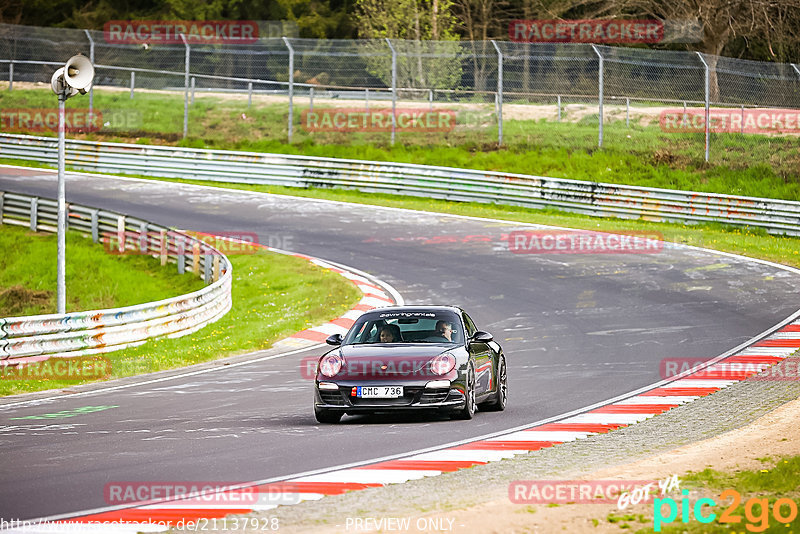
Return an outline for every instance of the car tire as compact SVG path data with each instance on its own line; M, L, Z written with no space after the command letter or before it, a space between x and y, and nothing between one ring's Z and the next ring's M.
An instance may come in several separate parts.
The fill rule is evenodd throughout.
M464 407L454 413L454 418L462 420L471 420L476 412L477 408L475 400L475 372L472 362L470 362L467 373L466 389L465 393L466 401Z
M481 410L496 411L501 411L505 410L507 403L507 395L508 391L507 380L507 370L505 358L501 357L498 365L497 382L497 391L493 399L486 403L481 405Z
M319 423L334 424L338 423L343 415L343 412L322 409L318 409L315 405L314 410L315 418Z

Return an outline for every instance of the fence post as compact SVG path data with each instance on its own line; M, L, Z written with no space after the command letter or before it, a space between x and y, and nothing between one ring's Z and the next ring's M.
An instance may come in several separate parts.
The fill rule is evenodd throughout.
M219 279L220 273L220 256L216 253L213 258L213 281L216 281L215 282Z
M602 149L603 141L603 106L604 72L604 59L602 55L594 44L591 44L592 48L599 58L598 77L598 90L599 94L598 99L599 124L598 141L598 147Z
M195 96L195 91L196 79L195 77L191 77L190 84L191 88L190 105L194 106Z
M704 125L705 133L705 161L709 162L710 140L710 130L709 126L710 110L710 104L709 100L710 90L710 77L709 67L702 54L698 50L696 53L705 68L705 127Z
M252 100L253 84L252 82L248 82L248 108L250 108L252 104Z
M396 134L396 114L397 92L396 82L397 78L397 56L396 51L388 37L387 36L386 41L392 53L391 71L392 79L392 120L391 141L391 145L394 145Z
M310 104L309 111L313 113L314 99L314 87L310 87L309 90L309 96Z
M130 76L130 99L134 99L135 78L135 71L131 71Z
M369 88L366 88L365 91L365 102L367 114L369 111Z
M35 232L37 230L38 222L38 197L32 197L30 203L30 230Z
M89 41L90 45L90 61L93 65L95 62L95 43L90 34L88 29L84 30L86 36ZM89 116L92 117L93 113L93 84L91 84L89 92Z
M99 241L99 210L95 209L91 211L91 233L93 242L96 243Z
M557 121L561 123L561 115L562 111L561 106L561 95L557 95L557 104L558 108L557 113Z
M283 40L289 51L289 84L288 89L289 107L288 130L288 142L292 143L293 125L293 108L294 62L294 50L287 37L283 36Z
M626 127L629 127L629 116L630 98L626 97Z
M9 64L9 86L8 90L10 91L13 90L14 67L13 59Z
M502 145L503 141L503 64L503 55L501 50L494 39L491 41L497 52L498 56L498 71L497 94L498 135L498 145Z
M189 101L189 89L190 67L190 47L183 33L179 34L185 46L185 61L184 82L185 90L184 107L183 138L185 139L188 134L188 123Z

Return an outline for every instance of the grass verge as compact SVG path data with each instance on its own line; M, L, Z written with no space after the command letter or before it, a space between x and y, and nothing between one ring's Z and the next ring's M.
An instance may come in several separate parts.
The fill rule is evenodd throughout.
M190 274L179 275L176 269L162 268L159 262L145 256L133 255L114 255L106 253L103 247L74 232L66 232L66 280L67 311L116 308L160 300L201 289L205 285L199 278ZM0 256L0 317L21 316L56 313L57 306L55 290L57 238L54 234L40 233L16 226L2 225L0 229L0 250L14 251ZM49 257L54 261L42 261Z
M185 337L174 339L154 339L142 345L103 355L111 362L111 379L187 366L223 357L267 348L279 339L336 317L352 307L362 296L356 287L336 273L321 268L303 259L261 250L251 255L229 256L233 266L232 309L219 321ZM0 396L74 386L86 381L32 380L0 380ZM146 257L133 257L138 260L149 260L154 269L162 270L158 262ZM121 257L106 255L100 247L93 246L100 255L117 259ZM181 294L173 284L170 296ZM73 240L81 240L81 236L72 236ZM89 276L92 285L99 285ZM140 282L140 288L150 283L146 283Z

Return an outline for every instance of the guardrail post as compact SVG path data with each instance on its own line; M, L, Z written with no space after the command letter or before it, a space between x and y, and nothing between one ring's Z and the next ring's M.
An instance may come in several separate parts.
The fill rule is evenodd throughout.
M433 90L429 90L429 111L433 112L433 101L434 99L433 94Z
M4 225L3 224L4 210L4 196L5 192L1 191L0 192L0 226Z
M598 76L598 106L599 122L598 143L598 147L602 149L603 141L603 127L604 123L603 110L603 104L604 96L603 92L604 88L604 59L602 55L594 44L591 45L599 59Z
M396 134L396 115L397 93L397 56L396 51L388 37L387 36L386 41L391 51L392 57L391 65L392 87L392 120L391 141L391 145L394 145Z
M95 60L95 43L89 32L86 28L84 31L86 36L89 41L90 45L90 61L94 66ZM89 116L92 117L93 115L93 84L91 84L89 92Z
M179 235L176 239L177 253L177 269L179 274L185 274L185 246L184 237Z
M745 113L745 112L743 104L741 107L741 119L740 134L744 134Z
M310 101L309 110L311 112L313 112L314 100L314 88L310 86L309 91L309 103Z
M206 284L210 283L212 274L212 255L207 252L204 256L204 260L203 264L204 270L204 275L203 277Z
M117 230L118 246L118 250L121 254L125 252L126 239L125 232L125 216L121 215L117 217Z
M200 271L200 247L199 242L195 241L192 247L192 270L194 274L199 275Z
M365 91L365 103L366 111L368 114L369 110L369 88L366 88Z
M160 260L161 266L167 265L168 254L167 231L163 229L160 232L160 240L159 244L160 252Z
M562 95L558 95L557 98L557 108L558 106L557 113L557 122L561 122L562 115L561 96Z
M184 110L183 133L184 140L188 134L188 123L189 101L189 88L190 66L190 47L183 33L179 34L185 46L185 60L184 83L185 87Z
M190 101L190 105L192 106L194 105L195 97L195 91L196 79L195 77L191 77L190 84L191 88Z
M141 223L139 233L139 244L140 252L144 254L148 253L149 247L148 223Z
M220 256L215 254L213 260L213 280L215 283L218 279L219 281L220 273Z
M8 90L11 91L13 90L14 67L14 64L12 60L9 64L9 86Z
M90 211L91 223L91 233L92 239L94 243L99 243L99 223L98 225L99 210L95 209Z
M250 108L252 104L252 100L253 84L252 82L248 82L248 108Z
M30 204L30 230L36 232L38 225L38 197L32 197Z
M283 39L286 46L289 51L289 79L288 92L289 106L288 129L288 142L292 143L293 127L293 100L294 78L294 50L288 38L284 36Z
M710 76L709 67L702 54L698 50L696 53L705 68L705 127L704 125L705 133L705 161L709 162L710 142L710 129L709 125L710 113Z
M498 131L498 145L502 145L503 141L503 61L503 55L501 50L495 41L496 40L491 40L498 54L498 75L496 99L497 103Z
M130 76L130 99L134 99L135 79L135 71L131 71Z

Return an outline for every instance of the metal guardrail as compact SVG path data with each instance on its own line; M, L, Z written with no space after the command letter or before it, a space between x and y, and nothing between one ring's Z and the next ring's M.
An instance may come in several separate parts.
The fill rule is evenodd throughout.
M175 178L297 187L336 187L356 189L367 192L397 193L441 199L514 205L536 208L549 207L588 215L690 223L713 222L762 228L774 234L800 235L800 202L771 199L652 188L525 175L408 164L300 156L68 140L66 165L95 172L135 174ZM57 142L55 138L0 134L0 157L56 164Z
M0 318L0 364L4 365L27 361L43 360L52 357L74 357L113 351L141 343L152 337L179 337L193 332L225 315L231 307L232 267L227 257L201 239L135 218L103 210L67 204L68 227L92 236L95 242L102 240L116 253L137 253L160 257L162 265L172 262L177 264L179 272L191 271L204 278L209 285L195 292L155 302L113 309L85 311L73 313ZM53 200L0 191L0 223L29 227L33 231L56 232L57 203Z

